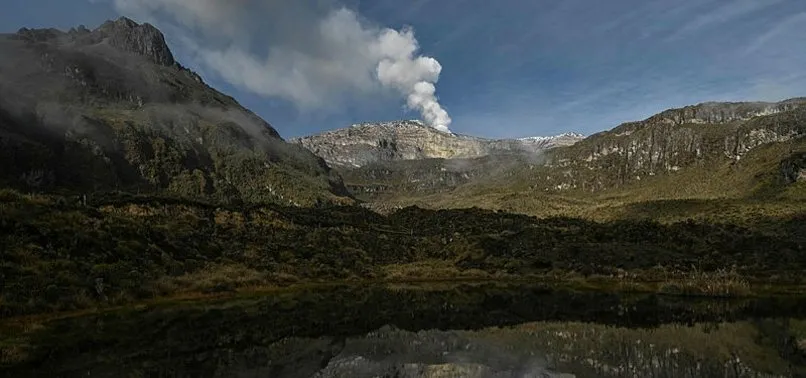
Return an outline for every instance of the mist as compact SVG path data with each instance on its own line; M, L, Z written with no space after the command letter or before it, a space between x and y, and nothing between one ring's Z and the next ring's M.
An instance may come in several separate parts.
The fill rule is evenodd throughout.
M448 133L452 118L438 99L436 86L443 68L435 58L422 55L413 29L405 27L398 30L374 24L364 19L355 11L333 1L309 0L291 2L277 1L251 1L223 2L212 0L114 0L115 9L123 15L154 24L174 37L202 68L203 73L210 73L241 89L261 96L281 98L291 102L302 112L334 111L350 100L388 95L397 96L406 108L418 112L427 125Z

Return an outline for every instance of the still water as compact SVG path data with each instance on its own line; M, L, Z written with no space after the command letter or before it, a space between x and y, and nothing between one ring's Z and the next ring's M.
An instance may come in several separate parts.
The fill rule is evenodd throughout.
M559 290L527 285L458 284L450 285L350 286L319 288L217 301L189 302L137 308L57 320L27 326L0 337L0 376L19 377L780 377L806 376L806 298L777 298L718 300L649 295L627 295Z

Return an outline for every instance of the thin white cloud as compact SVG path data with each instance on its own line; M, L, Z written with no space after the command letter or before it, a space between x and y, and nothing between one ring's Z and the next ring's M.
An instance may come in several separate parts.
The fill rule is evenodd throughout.
M244 5L248 4L251 0L236 0L232 1L212 0L114 0L114 6L119 13L143 20L155 20L157 14L162 13L168 15L177 21L180 25L192 29L211 32L235 38L245 37L238 23L232 21L244 18Z
M584 92L580 95L574 97L569 101L559 106L557 110L561 112L569 112L578 111L580 108L594 104L608 98L618 97L619 96L627 91L634 90L637 84L628 82L622 82L617 84L591 90Z
M802 12L791 16L771 28L751 41L743 51L743 55L748 55L756 52L771 44L776 37L783 36L790 32L804 34L806 30L806 12ZM787 48L799 48L795 46L787 46Z
M757 13L766 8L771 7L783 1L784 0L735 0L722 3L724 4L709 12L706 12L693 18L688 22L684 24L674 33L667 38L667 42L690 36L701 30L709 28L713 28L728 22Z

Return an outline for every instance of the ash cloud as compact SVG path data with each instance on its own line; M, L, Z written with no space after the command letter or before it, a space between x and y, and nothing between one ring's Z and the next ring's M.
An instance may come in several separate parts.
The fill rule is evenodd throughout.
M344 7L332 0L304 0L296 1L266 0L113 0L116 9L122 15L153 23L176 38L196 59L204 70L215 74L238 88L263 96L283 98L290 101L303 111L319 111L338 108L346 98L369 98L385 93L395 93L404 99L406 107L419 112L426 123L442 131L449 131L451 118L436 96L436 87L442 67L436 59L421 55L418 42L411 28L394 29L375 25L363 19L353 10Z

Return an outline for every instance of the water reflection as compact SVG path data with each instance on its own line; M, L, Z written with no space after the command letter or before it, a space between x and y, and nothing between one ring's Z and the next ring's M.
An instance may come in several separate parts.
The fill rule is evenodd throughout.
M798 376L804 373L804 353L806 300L789 298L742 300L689 299L648 295L621 296L614 294L552 290L541 286L477 284L432 286L331 287L215 302L177 304L148 309L132 309L47 323L0 339L4 376L95 377L573 377L749 377Z

